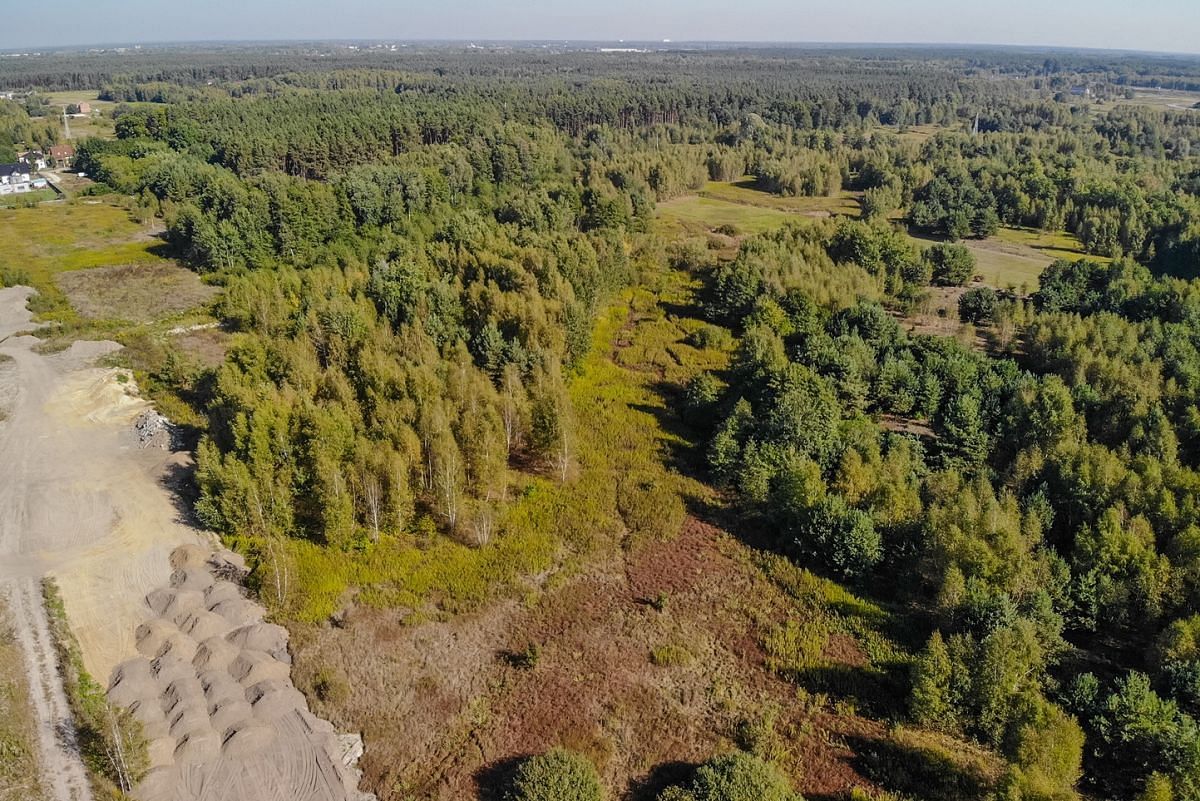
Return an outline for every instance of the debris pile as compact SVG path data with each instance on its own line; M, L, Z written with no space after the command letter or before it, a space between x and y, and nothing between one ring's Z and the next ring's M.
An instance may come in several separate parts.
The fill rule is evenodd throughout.
M177 446L176 428L167 418L151 408L139 415L134 424L134 432L138 447L145 449L154 448L165 450L174 450Z

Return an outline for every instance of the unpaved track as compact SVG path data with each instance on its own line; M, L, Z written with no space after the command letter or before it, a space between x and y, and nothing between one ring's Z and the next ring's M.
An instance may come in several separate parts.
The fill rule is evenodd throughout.
M54 801L92 801L92 795L79 753L68 704L59 677L57 658L42 600L41 585L31 577L8 581L0 591L6 597L11 613L17 638L25 655L30 694L37 720L38 744L45 776L44 781Z

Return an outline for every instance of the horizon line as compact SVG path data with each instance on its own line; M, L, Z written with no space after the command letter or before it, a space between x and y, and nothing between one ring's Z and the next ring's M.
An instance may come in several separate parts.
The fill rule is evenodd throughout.
M89 51L122 48L163 48L211 45L298 45L371 43L460 45L466 47L479 44L496 45L591 45L608 44L653 45L674 49L687 46L716 45L729 47L856 48L934 49L975 48L986 50L1009 49L1050 52L1054 51L1103 53L1200 58L1200 51L1193 52L1079 45L1029 44L1021 43L932 41L928 42L885 41L752 39L690 39L532 38L527 39L422 37L410 38L386 37L349 37L313 38L309 37L283 38L136 40L0 48L0 53L10 56L36 56L54 52Z

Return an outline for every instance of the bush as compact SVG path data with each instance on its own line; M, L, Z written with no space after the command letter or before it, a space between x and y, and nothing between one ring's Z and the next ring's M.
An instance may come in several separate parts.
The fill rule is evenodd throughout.
M971 280L975 272L976 262L974 255L963 245L940 243L934 245L927 250L924 257L931 265L933 281L939 285L962 286Z
M693 377L684 388L682 413L684 418L694 424L711 424L711 418L721 397L725 385L711 373L703 372Z
M996 310L998 302L998 295L993 289L986 287L979 287L967 291L960 297L958 306L960 321L967 323L980 324L991 320Z
M604 795L597 771L590 761L580 755L562 748L556 748L544 754L531 757L523 761L516 771L505 801L601 801Z
M748 753L736 752L711 759L698 769L692 783L691 796L698 801L802 801L801 796L793 792L787 779L775 766Z

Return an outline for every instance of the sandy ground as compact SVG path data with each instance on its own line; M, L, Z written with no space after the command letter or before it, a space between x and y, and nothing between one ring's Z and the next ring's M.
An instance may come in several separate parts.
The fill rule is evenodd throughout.
M120 660L136 652L133 631L145 616L144 597L152 588L165 584L170 574L169 554L178 545L203 541L184 521L163 481L188 458L159 449L139 449L129 431L135 418L148 408L121 371L92 366L98 357L118 347L110 342L78 342L60 354L42 355L33 350L39 339L18 333L32 327L25 305L30 289L0 289L0 358L11 358L0 371L0 396L7 418L0 426L0 580L53 575L58 581L72 627L81 645L86 668L102 683Z

